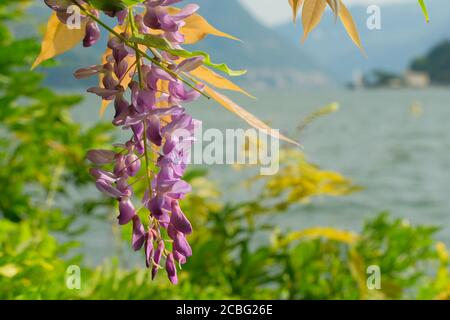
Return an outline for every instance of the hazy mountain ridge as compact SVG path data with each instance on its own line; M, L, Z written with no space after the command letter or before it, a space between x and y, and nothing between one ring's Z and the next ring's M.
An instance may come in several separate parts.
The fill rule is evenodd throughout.
M262 25L241 6L237 0L199 0L194 1L200 5L200 13L218 28L241 39L243 43L223 39L215 37L209 37L196 47L209 52L220 61L225 61L235 67L249 69L249 74L242 78L256 86L263 86L294 87L308 85L322 85L330 82L325 70L301 48L297 48L291 41L284 39L275 31Z
M381 6L381 20L382 26L381 30L369 30L366 26L368 15L366 11L368 6L352 6L350 9L357 24L363 44L368 56L364 57L347 36L341 23L335 24L332 14L328 11L319 25L309 36L305 43L301 46L300 41L302 33L301 22L295 28L290 22L274 28L274 29L294 44L312 56L337 78L343 81L351 80L353 72L358 71L365 72L372 69L383 69L394 72L402 72L414 58L425 54L428 50L439 42L450 37L450 21L447 16L450 11L450 1L432 1L428 2L428 7L431 19L430 23L426 24L420 8L417 3L390 5Z

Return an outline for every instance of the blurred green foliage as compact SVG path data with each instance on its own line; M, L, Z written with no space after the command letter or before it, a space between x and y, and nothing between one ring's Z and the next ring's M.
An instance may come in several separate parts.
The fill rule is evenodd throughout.
M191 239L194 255L180 273L180 285L172 287L161 272L155 282L151 282L148 270L141 268L133 270L122 268L119 257L96 268L85 266L82 256L74 256L74 220L80 213L93 211L101 205L114 212L110 201L77 199L73 191L83 189L90 182L84 157L86 149L107 144L111 137L104 125L85 129L71 119L70 110L80 101L79 97L59 95L41 85L42 75L27 70L38 48L33 39L14 40L7 27L6 21L17 17L23 1L1 1L0 9L0 186L0 299L353 299L450 298L449 258L445 245L434 241L436 227L412 226L402 219L394 219L384 212L365 224L360 234L327 227L320 227L303 230L280 230L270 221L274 214L281 214L288 208L301 209L301 204L319 195L340 196L357 190L349 181L337 173L323 171L305 161L301 153L290 150L283 151L285 159L278 175L264 179L261 191L255 199L240 203L223 203L217 187L208 179L205 171L191 171L186 178L193 185L194 191L183 204L196 229ZM81 268L81 290L69 290L66 285L67 267L78 264ZM381 290L368 290L367 267L377 265L381 271Z
M0 168L0 183L3 187L0 198L0 212L6 219L17 222L27 219L37 224L45 223L50 230L66 230L76 214L73 195L69 186L84 187L90 180L84 161L86 149L108 143L110 139L107 126L99 125L86 129L73 121L69 111L82 99L78 96L62 96L41 85L43 76L38 73L29 71L31 63L39 49L36 39L14 39L8 28L7 21L18 18L20 10L26 1L2 1L0 8L0 92ZM71 204L63 210L53 205L58 202Z

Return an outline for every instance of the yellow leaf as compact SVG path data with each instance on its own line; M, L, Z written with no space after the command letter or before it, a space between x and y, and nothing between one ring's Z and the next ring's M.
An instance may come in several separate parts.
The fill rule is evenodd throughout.
M340 0L327 0L327 2L329 6L334 14L336 19L339 15L340 7Z
M228 38L234 40L240 41L239 39L233 36L223 32L210 25L207 20L198 14L194 14L184 20L186 24L179 31L184 35L185 39L185 44L192 44L202 40L208 35L213 35L215 36ZM178 13L180 9L172 7L168 9L171 15Z
M102 100L100 111L99 114L101 118L104 114L111 101L109 100ZM107 62L107 57L112 54L112 50L111 49L107 47L103 55L102 56L101 63L104 64ZM104 75L103 73L99 73L98 75L99 81L99 87L102 88L103 88L103 81Z
M289 0L289 4L290 4L293 11L293 19L294 23L296 23L297 17L299 10L302 5L304 0Z
M303 6L302 16L303 30L304 28L303 42L307 36L319 23L321 19L326 8L326 0L306 0Z
M39 55L33 63L32 68L33 69L43 62L67 51L76 46L85 37L85 31L86 21L82 22L81 29L70 29L58 19L54 11L48 21L46 32L41 46L41 50Z
M358 31L350 12L349 11L342 2L343 1L340 1L340 5L339 16L348 34L352 40L362 51L365 54L364 50L361 44L361 42Z
M157 83L157 90L158 88L157 97L159 98L165 93L167 94L169 91L169 81L163 80L159 80ZM169 107L169 103L166 101L162 101L157 103L157 107L160 108L165 108ZM165 118L166 120L169 118Z
M280 139L298 146L300 145L297 142L283 135L276 131L244 109L227 97L207 86L205 86L204 92L217 102L228 110L236 114L237 115L253 127L260 130L269 135L275 138Z
M313 238L311 239L320 238L325 238L325 239L344 243L351 244L355 242L358 238L358 235L352 232L343 230L339 230L334 228L328 227L316 227L290 233L282 243L287 244L293 241L308 238Z
M351 248L349 251L349 263L348 261L350 271L352 276L356 281L359 291L360 299L363 300L367 299L368 295L368 290L366 282L366 277L367 277L365 265L364 261L360 254L359 254L355 248Z
M99 111L100 117L104 117L103 116L111 101L112 100L102 100L101 104L100 113Z
M255 98L255 97L238 86L228 79L223 77L205 66L202 66L190 72L190 74L196 78L206 82L215 87L221 89L229 90L239 92L246 95L251 98Z

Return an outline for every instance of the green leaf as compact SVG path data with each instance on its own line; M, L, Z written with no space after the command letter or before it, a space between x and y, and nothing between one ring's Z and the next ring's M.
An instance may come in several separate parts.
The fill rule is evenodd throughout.
M424 0L418 0L421 7L424 15L426 19L427 22L429 22L429 17L426 5Z
M231 76L240 76L246 73L246 70L233 70L228 67L225 63L217 64L212 62L209 54L202 51L195 51L191 52L184 49L176 49L172 48L170 44L166 40L156 36L150 35L143 36L131 37L128 41L139 44L165 51L173 55L187 59L200 56L204 57L204 65L209 66L225 73Z
M123 3L129 7L133 6L134 5L142 3L142 0L122 0Z
M89 0L88 3L95 8L104 11L120 11L125 9L128 7L132 6L141 2L142 1L136 0Z

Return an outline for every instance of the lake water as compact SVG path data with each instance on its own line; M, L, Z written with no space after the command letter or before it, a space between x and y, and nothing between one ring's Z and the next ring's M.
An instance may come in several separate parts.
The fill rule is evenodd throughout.
M333 198L327 197L315 199L309 204L298 207L276 218L280 227L298 229L313 226L331 226L359 231L365 218L373 216L382 211L388 211L411 222L443 226L438 238L450 244L450 111L450 89L349 91L330 89L326 90L302 92L290 91L252 92L259 100L253 100L233 95L240 104L263 120L269 120L272 126L301 141L308 160L326 169L338 171L366 189L346 197ZM230 128L247 127L243 121L211 101L203 101L189 107L189 112L204 123L204 127ZM226 199L242 198L242 190L235 187L241 174L226 166L211 167L211 177L217 181L222 188ZM95 223L95 241L88 241L86 251L95 252L93 260L107 255L113 246L111 238L111 226ZM338 102L341 106L339 111L316 120L300 135L295 131L303 117L331 102ZM90 97L76 112L78 118L96 120L99 102L95 97ZM412 106L420 106L422 114L411 112Z

